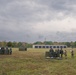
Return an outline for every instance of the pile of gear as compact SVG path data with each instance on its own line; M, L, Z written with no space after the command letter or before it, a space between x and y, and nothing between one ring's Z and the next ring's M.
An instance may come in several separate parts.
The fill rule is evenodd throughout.
M1 47L0 50L0 55L11 55L12 53L12 48L5 47Z
M54 50L52 48L49 50L50 51L45 53L45 57L55 58L59 57L57 58L62 58L63 56L63 52L62 48L59 50L60 49Z
M19 47L19 51L27 51L27 48L25 47Z

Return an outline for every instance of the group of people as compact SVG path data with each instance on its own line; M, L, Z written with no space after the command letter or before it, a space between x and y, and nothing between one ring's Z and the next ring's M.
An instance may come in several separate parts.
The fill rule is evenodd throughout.
M55 58L60 57L58 58L63 58L63 54L67 60L67 50L62 50L62 47L61 49L53 50L52 47L49 51L50 55L51 58ZM69 52L71 53L71 57L74 57L74 53L73 49Z
M12 53L12 48L7 48L9 47L4 48L6 47L1 47L0 50L0 55L11 55Z

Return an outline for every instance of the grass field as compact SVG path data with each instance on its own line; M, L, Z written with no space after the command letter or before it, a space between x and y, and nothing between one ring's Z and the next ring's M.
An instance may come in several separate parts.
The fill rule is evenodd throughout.
M45 56L45 52L49 50L50 49L36 49L28 48L28 50L26 51L20 51L16 48L13 49L13 54L11 55L0 55L0 75L76 75L76 55L74 57L75 58L71 58L70 51L71 49L69 48L67 49L68 53L68 58L66 59L65 60L64 56L62 60L52 59L46 59ZM75 48L74 50L75 54L76 54L76 52L75 50L76 50Z

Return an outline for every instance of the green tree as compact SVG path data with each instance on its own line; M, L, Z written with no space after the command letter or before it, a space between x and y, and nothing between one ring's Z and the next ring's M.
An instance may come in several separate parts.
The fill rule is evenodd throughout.
M17 47L23 46L22 45L22 43L20 42L18 42Z
M32 48L32 44L26 44L26 46L25 44L26 48Z
M42 42L38 41L33 44L42 44Z
M48 45L52 45L53 44L52 41L44 41L44 44Z
M17 42L13 41L15 42L12 42L12 47L17 47Z
M64 44L68 46L66 47L71 47L71 43L70 42L67 42Z
M75 48L76 46L76 40L73 45Z
M12 47L12 42L7 42L7 46L10 47Z

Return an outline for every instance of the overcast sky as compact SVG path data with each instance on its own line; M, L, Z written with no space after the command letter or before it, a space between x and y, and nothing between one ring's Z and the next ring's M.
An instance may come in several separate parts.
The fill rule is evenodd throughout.
M28 42L43 41L47 40L45 41L76 41L76 0L0 0L0 41L13 41Z

